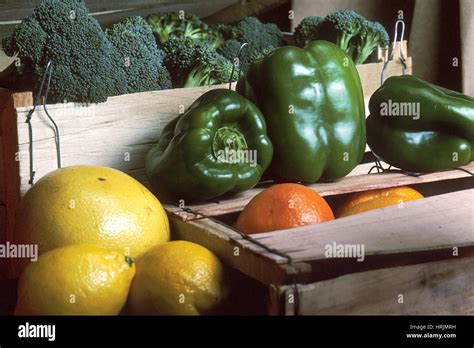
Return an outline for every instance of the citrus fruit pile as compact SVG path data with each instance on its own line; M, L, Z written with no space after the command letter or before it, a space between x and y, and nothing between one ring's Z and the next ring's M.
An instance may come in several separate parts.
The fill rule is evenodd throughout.
M21 261L16 265L22 272L18 287L18 297L15 313L19 315L116 315L129 308L133 314L159 314L192 315L210 312L225 298L226 290L224 268L217 257L207 249L194 243L179 241L170 242L170 227L166 213L158 199L145 187L127 174L110 168L90 166L73 166L57 170L43 177L27 192L18 211L15 234L17 243L37 244L40 256L36 262ZM125 305L129 298L130 306Z
M165 211L159 200L145 187L127 174L110 168L89 166L73 166L57 170L43 177L27 192L18 210L15 235L17 243L37 244L40 255L36 262L19 261L17 267L23 271L18 284L18 297L15 314L20 315L116 315L121 313L149 315L194 315L215 313L229 293L229 279L224 267L216 255L202 246L186 241L170 241L170 225ZM236 221L236 228L247 234L278 231L301 226L321 223L370 210L423 197L419 192L407 187L376 190L352 194L333 211L327 201L309 187L293 183L275 184L262 191L247 204Z

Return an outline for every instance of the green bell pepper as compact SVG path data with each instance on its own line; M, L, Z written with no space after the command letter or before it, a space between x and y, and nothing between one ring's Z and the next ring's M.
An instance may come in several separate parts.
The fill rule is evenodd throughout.
M336 179L347 175L362 159L365 149L365 114L363 94L359 75L351 59L335 45L326 41L312 41L304 48L289 46L278 48L268 56L254 62L249 69L246 77L240 80L237 87L238 91L256 103L262 111L267 122L269 134L275 150L274 156L270 169L274 176L290 181L315 182L321 178Z
M237 193L251 188L258 183L263 173L270 164L273 152L272 144L267 136L265 120L257 107L249 100L233 91L225 89L215 89L204 94L193 103L187 111L166 125L158 142L149 152L146 157L146 170L149 181L160 199L175 201L178 200L197 201L210 199L228 193Z
M474 160L474 99L460 93L431 84L410 75L389 77L384 83L372 96L369 102L370 115L367 119L367 140L370 147L375 154L389 164L404 170L412 172L425 172L441 170L464 165Z

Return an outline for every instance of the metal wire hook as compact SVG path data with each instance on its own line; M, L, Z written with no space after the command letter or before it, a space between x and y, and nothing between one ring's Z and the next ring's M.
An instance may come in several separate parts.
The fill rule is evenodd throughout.
M396 47L397 39L398 37L399 25L401 25L401 30L399 43L399 53L400 57L399 58L402 65L402 75L405 75L406 69L406 64L405 53L403 49L403 42L405 30L405 23L402 19L398 19L395 23L394 37L393 41L392 46L389 50L388 59L384 63L383 68L381 74L381 80L380 85L382 85L384 81L384 74L387 67L390 61L393 60L394 54Z
M241 70L240 65L241 67L240 61L242 52L245 47L249 46L250 45L246 42L244 42L240 47L235 58L237 59L239 69L237 81L240 79L241 74ZM234 61L232 65L233 65L229 81L229 89L231 89L233 80L234 72L235 72L236 64Z
M35 111L37 106L41 103L43 104L43 108L48 118L53 125L55 135L55 139L57 156L57 164L58 168L61 168L61 157L60 140L59 129L56 123L49 113L46 104L52 77L53 69L53 63L50 59L45 67L45 70L41 80L40 86L31 110L28 113L26 117L26 122L28 125L29 140L30 168L30 177L29 184L32 185L34 184L34 178L36 173L34 170L34 156L33 133L33 129L31 123L32 116ZM47 81L44 96L42 96L45 83L47 78Z
M403 58L404 58L404 54L402 42L403 42L405 29L405 24L403 20L401 19L400 19L396 21L395 26L394 40L393 41L392 48L391 59L393 59L393 52L395 51L398 34L398 26L401 25L402 30L400 34L400 57Z

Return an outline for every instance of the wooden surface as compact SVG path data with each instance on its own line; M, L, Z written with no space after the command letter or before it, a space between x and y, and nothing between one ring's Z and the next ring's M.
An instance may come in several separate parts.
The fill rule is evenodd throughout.
M246 239L240 234L224 226L209 219L201 219L188 222L182 222L173 216L174 230L178 238L194 241L209 248L227 263L244 273L266 284L283 284L291 282L294 271L288 264L288 256L299 270L298 281L304 283L333 278L344 274L451 258L453 254L453 247L457 247L459 257L474 255L474 189L470 189L426 198L422 200L407 202L400 207L395 205L316 225L253 235L251 238L271 249L286 253L286 257L268 251ZM363 245L365 259L360 263L354 258L330 258L325 255L325 247L334 243L341 245ZM233 253L236 247L244 257L235 257Z
M264 284L284 284L290 281L292 275L296 272L305 273L310 272L310 266L304 263L298 263L291 267L283 264L278 266L273 260L266 258L262 258L259 254L241 246L242 236L236 232L211 219L204 219L188 222L183 222L171 216L170 221L173 239L186 240L199 244L210 249L224 262L228 265L257 280Z
M18 150L17 139L17 126L15 114L15 103L21 99L13 98L11 94L7 91L0 89L0 141L1 139L0 149L2 161L0 164L0 202L2 209L0 220L0 234L0 243L4 243L7 240L12 240L14 227L15 210L20 200L19 191L20 184L18 174L19 172L18 161L16 161L16 154ZM7 273L8 265L4 258L0 262L0 276Z
M460 170L451 170L426 174L417 177L413 176L408 176L399 172L394 172L378 173L374 170L371 175L367 174L374 163L367 163L358 166L347 176L337 181L325 183L314 183L316 184L306 185L323 196L328 196L368 190L417 184L471 177L470 175ZM218 216L235 212L241 211L252 198L269 185L262 185L229 198L211 202L186 206L191 212L172 205L166 205L167 211L173 215L178 217L184 221L188 221L205 216ZM474 161L462 168L474 172Z
M390 268L347 275L329 280L306 285L298 285L299 295L299 315L454 315L474 315L474 257L469 257L402 267ZM271 314L294 314L294 305L288 302L289 295L294 293L294 286L270 287ZM403 303L399 303L399 295L403 295Z
M210 90L224 86L214 86L191 89L177 89L155 92L147 92L109 98L107 102L86 107L81 107L73 103L49 105L48 110L60 128L62 166L68 166L78 164L101 165L120 169L130 174L142 182L146 183L144 171L144 159L147 152L157 141L165 124L176 116L202 94ZM54 133L42 108L38 110L32 117L34 144L34 168L36 172L35 181L39 180L45 174L57 168ZM17 108L18 122L18 130L20 191L23 195L29 188L29 142L28 129L25 119L31 106Z
M325 246L334 242L338 244L364 244L366 256L414 252L422 250L448 249L454 246L458 247L474 246L474 189L470 189L426 198L420 200L405 202L402 206L394 205L338 219L325 223L278 231L278 233L271 232L254 235L254 239L263 243L268 247L283 251L291 257L294 262L325 260ZM279 263L287 262L282 258L269 253L256 246L248 241L241 241L242 245Z

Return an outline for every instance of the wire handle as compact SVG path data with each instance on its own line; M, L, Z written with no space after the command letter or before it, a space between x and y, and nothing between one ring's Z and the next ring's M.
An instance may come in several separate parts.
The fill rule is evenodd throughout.
M35 173L34 166L34 157L33 134L33 130L31 122L32 116L36 109L37 105L43 104L43 108L45 113L52 124L54 129L57 158L57 167L61 169L61 156L60 137L59 128L54 120L48 112L46 104L52 77L53 71L53 63L50 59L46 64L44 73L42 77L40 86L36 97L34 101L32 109L28 113L26 117L26 123L28 124L29 142L29 153L30 157L29 161L30 167L30 179L28 183L33 186L36 172ZM43 91L46 80L47 80L46 86L43 97Z
M395 23L394 37L393 41L392 46L389 50L388 58L385 62L381 74L381 80L380 85L382 85L384 81L384 74L387 67L389 63L394 57L394 52L396 48L397 40L398 36L399 26L401 26L401 30L399 44L399 59L402 64L402 75L405 75L406 71L406 64L405 53L403 47L403 42L405 30L405 23L402 19L398 19Z
M234 59L234 60L237 59L239 71L238 72L237 82L240 78L241 74L241 70L240 65L241 67L240 61L242 52L244 48L249 46L250 45L246 42L244 42L240 47L237 53L237 55ZM234 74L236 65L234 61L232 65L233 65L231 73L229 80L229 91L232 87L233 78Z

